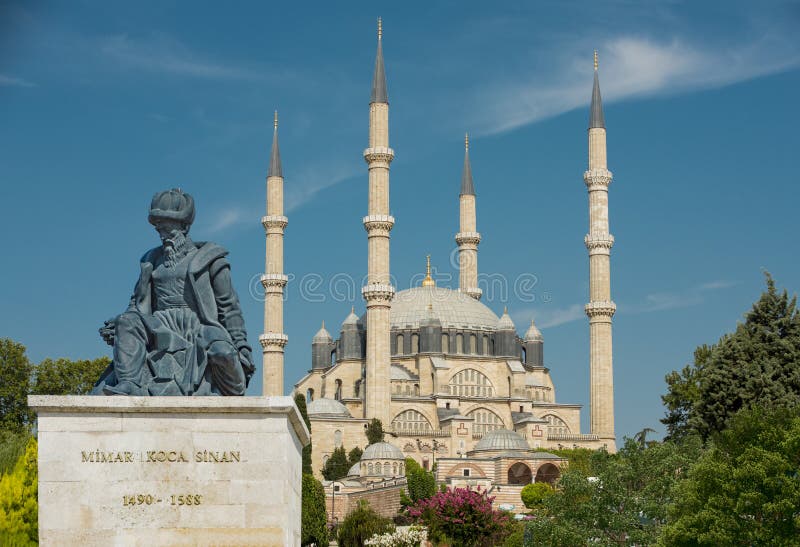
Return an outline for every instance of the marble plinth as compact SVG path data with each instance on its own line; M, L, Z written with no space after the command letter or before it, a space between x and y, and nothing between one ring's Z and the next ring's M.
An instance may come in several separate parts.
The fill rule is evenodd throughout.
M41 545L92 545L145 546L168 545L300 545L302 448L311 438L291 397L171 397L29 396L29 404L38 414L39 528Z

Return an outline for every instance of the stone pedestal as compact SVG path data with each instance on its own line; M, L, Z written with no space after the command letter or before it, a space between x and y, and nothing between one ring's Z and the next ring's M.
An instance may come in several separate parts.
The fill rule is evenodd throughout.
M302 448L311 438L291 397L167 397L29 396L29 405L38 413L39 529L41 545L113 545L117 546L196 545L300 545Z

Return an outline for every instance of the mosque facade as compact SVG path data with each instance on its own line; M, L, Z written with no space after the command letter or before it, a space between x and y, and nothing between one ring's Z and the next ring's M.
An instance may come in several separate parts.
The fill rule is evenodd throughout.
M335 447L364 447L366 424L375 417L383 422L387 442L401 454L414 459L426 469L436 468L438 481L452 484L518 485L535 480L554 480L563 461L546 450L577 447L615 449L612 359L612 319L615 309L610 293L610 251L614 241L608 230L608 189L612 176L606 165L606 133L599 85L596 55L588 137L588 167L583 176L588 191L589 229L584 242L589 254L589 302L585 308L589 324L590 432L581 432L581 405L559 401L545 358L544 337L532 320L521 337L506 309L499 316L481 300L478 271L478 249L481 242L476 213L477 196L469 159L469 141L465 139L465 155L459 195L459 232L455 235L459 256L459 287L452 289L436 286L429 273L420 285L397 291L390 278L390 233L395 223L389 208L390 166L395 153L389 146L389 105L380 26L370 103L368 147L363 152L369 174L367 215L362 220L367 233L368 267L366 283L362 290L367 312L359 317L352 309L333 336L324 326L313 336L311 369L295 385L293 390L306 396L313 434L313 466L316 476ZM283 233L289 223L283 212L283 178L278 145L277 117L267 184L267 214L262 220L266 232L265 329L260 339L264 354L264 395L278 395L283 391L283 351L288 339L283 332L283 292L287 279L283 272ZM387 469L375 462L353 467L351 479L402 476L402 460L395 456Z

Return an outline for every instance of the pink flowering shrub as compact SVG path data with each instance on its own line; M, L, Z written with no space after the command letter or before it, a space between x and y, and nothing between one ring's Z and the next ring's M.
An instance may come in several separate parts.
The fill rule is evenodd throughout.
M437 493L428 499L420 500L408 509L409 515L428 528L431 540L446 543L455 547L467 547L489 545L501 542L501 536L505 535L509 518L507 514L492 510L492 498L487 496L485 491L456 488Z

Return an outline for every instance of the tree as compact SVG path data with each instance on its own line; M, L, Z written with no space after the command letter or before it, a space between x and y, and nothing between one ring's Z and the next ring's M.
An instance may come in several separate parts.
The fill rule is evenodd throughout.
M354 447L348 454L348 461L350 466L354 465L355 463L359 462L363 454L363 450L358 447Z
M312 444L311 440L307 446L303 447L302 454L302 474L313 474L312 461ZM305 397L299 393L294 396L295 403L299 410L304 422L310 433L311 431L311 423L307 411L307 407Z
M436 482L433 473L428 471L423 468L412 458L405 458L405 475L407 479L408 496L405 491L401 491L401 504L405 506L410 506L421 500L431 498L436 492Z
M663 398L668 410L667 417L662 421L667 425L669 436L677 438L689 431L697 431L705 439L723 430L730 419L739 410L754 407L789 407L800 404L800 317L796 306L796 297L790 298L786 290L779 294L771 276L766 273L767 288L733 333L723 336L717 344L710 348L700 347L695 354L695 364L667 376L668 392Z
M524 486L521 492L521 498L525 507L532 510L541 508L546 498L554 494L554 489L551 485L545 482L540 482L538 483L531 483Z
M107 356L91 360L80 360L74 361L63 358L53 360L48 358L44 360L35 367L34 381L31 393L43 395L82 395L89 394L95 384L111 361Z
M34 367L25 354L26 347L7 338L1 338L0 343L0 429L15 432L21 432L27 430L32 419L32 415L27 405L27 396L30 391L31 379L34 371Z
M788 408L744 410L731 419L728 429L713 436L710 447L689 470L687 478L675 487L673 501L668 510L670 520L665 529L660 544L709 546L716 545L796 545L800 534L800 519L798 515L800 498L800 407Z
M335 449L322 468L322 474L325 479L331 481L340 479L347 476L349 470L352 465L350 464L344 447L340 446Z
M373 444L383 442L384 438L384 432L383 428L382 423L379 419L373 418L369 423L365 431L368 440L368 444Z
M301 525L301 545L305 546L314 544L318 546L327 546L329 542L329 535L327 525L326 502L324 489L322 484L310 474L304 473L302 477L302 502Z
M364 546L366 540L376 535L394 531L395 528L390 519L382 517L373 510L365 500L360 500L357 508L349 513L347 515L339 527L337 540L339 545L343 547L360 547Z
M20 432L0 430L0 476L11 471L13 469L24 452L31 437L30 433L26 431Z
M409 515L427 527L430 538L436 542L445 542L450 545L464 547L502 544L505 534L513 531L506 526L509 519L508 514L492 510L492 498L487 496L486 492L458 488L448 489L444 492L439 492L427 499L420 500L409 509Z
M675 483L681 480L701 449L700 440L692 436L682 445L671 443L651 443L644 447L638 442L628 438L619 453L612 455L601 450L594 453L587 467L591 475L580 469L567 468L557 483L555 493L540 500L541 516L529 523L526 531L527 545L544 546L563 546L584 545L591 541L592 545L654 545L666 517L666 507L671 500L671 492Z
M35 439L31 438L23 456L19 459L13 471L0 477L0 536L4 541L3 545L17 545L21 546L34 545L38 544L38 508L37 501L38 485L37 462L37 444Z

